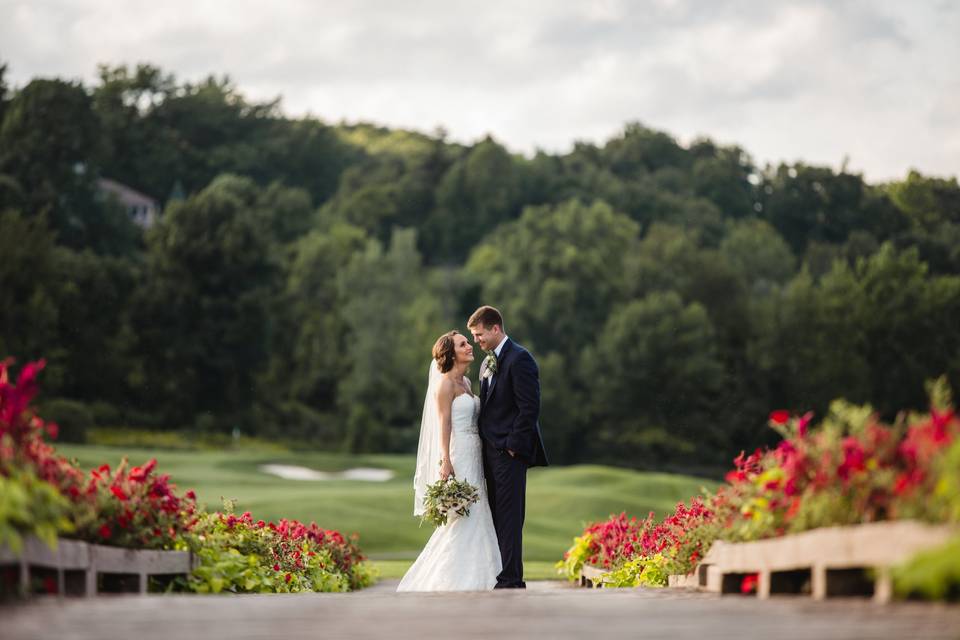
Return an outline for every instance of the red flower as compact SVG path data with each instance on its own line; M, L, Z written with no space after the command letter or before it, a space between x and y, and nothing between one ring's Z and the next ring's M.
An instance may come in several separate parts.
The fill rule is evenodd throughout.
M777 410L772 412L769 416L769 420L773 423L778 425L782 425L786 424L789 420L790 416L789 412L785 410Z
M192 500L196 500L196 495L194 491L192 490L188 490L185 495L188 499Z
M745 575L742 580L740 589L742 594L747 595L755 592L758 585L758 573Z
M126 493L119 487L115 485L113 485L109 488L115 497L122 501L126 501L129 499Z
M862 445L856 438L849 436L843 440L842 444L843 448L844 459L837 469L837 476L846 481L850 477L852 473L862 471L866 468L865 464L866 456Z
M112 530L105 524L99 528L99 534L101 538L106 539L110 539L112 535Z
M290 582L292 577L290 573L287 573L285 576L285 582L289 583Z
M280 570L280 566L279 563L275 563L273 567L274 571L278 571Z

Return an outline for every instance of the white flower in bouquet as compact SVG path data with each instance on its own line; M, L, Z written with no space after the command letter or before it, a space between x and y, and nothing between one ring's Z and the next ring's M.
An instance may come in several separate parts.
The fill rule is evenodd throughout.
M476 487L465 480L459 481L452 475L445 479L427 486L424 502L424 512L421 518L421 525L427 520L437 527L443 526L460 517L469 516L469 507L479 500L479 493Z

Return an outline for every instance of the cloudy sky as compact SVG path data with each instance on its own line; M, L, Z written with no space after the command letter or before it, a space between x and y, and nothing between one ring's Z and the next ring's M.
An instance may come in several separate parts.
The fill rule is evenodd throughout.
M671 133L685 143L700 134L745 147L760 163L799 160L838 167L847 155L850 167L874 181L903 176L909 168L940 175L960 175L960 2L949 0L633 0L487 0L483 2L391 0L221 0L0 0L0 61L8 63L10 80L18 87L39 75L94 79L97 64L150 62L185 79L198 79L210 73L229 74L249 97L267 99L281 94L287 114L310 113L329 121L362 120L428 131L443 125L455 140L470 141L489 133L517 152L568 150L575 140L603 141L634 120Z

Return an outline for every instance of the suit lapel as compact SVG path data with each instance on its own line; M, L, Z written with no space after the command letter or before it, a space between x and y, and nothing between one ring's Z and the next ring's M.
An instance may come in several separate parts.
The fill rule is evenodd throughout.
M496 371L486 394L488 400L490 396L491 396L495 387L501 376L502 371L501 365L505 360L506 356L512 345L512 341L508 338L502 348L499 356L497 359L497 371Z

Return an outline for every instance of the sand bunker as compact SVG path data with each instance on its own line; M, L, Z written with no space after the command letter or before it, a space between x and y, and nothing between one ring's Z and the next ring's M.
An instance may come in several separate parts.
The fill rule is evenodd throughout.
M337 480L348 480L372 482L380 482L387 481L393 478L394 474L391 470L372 468L354 468L341 472L323 472L300 466L279 464L267 464L259 466L262 472L291 480L314 481Z

